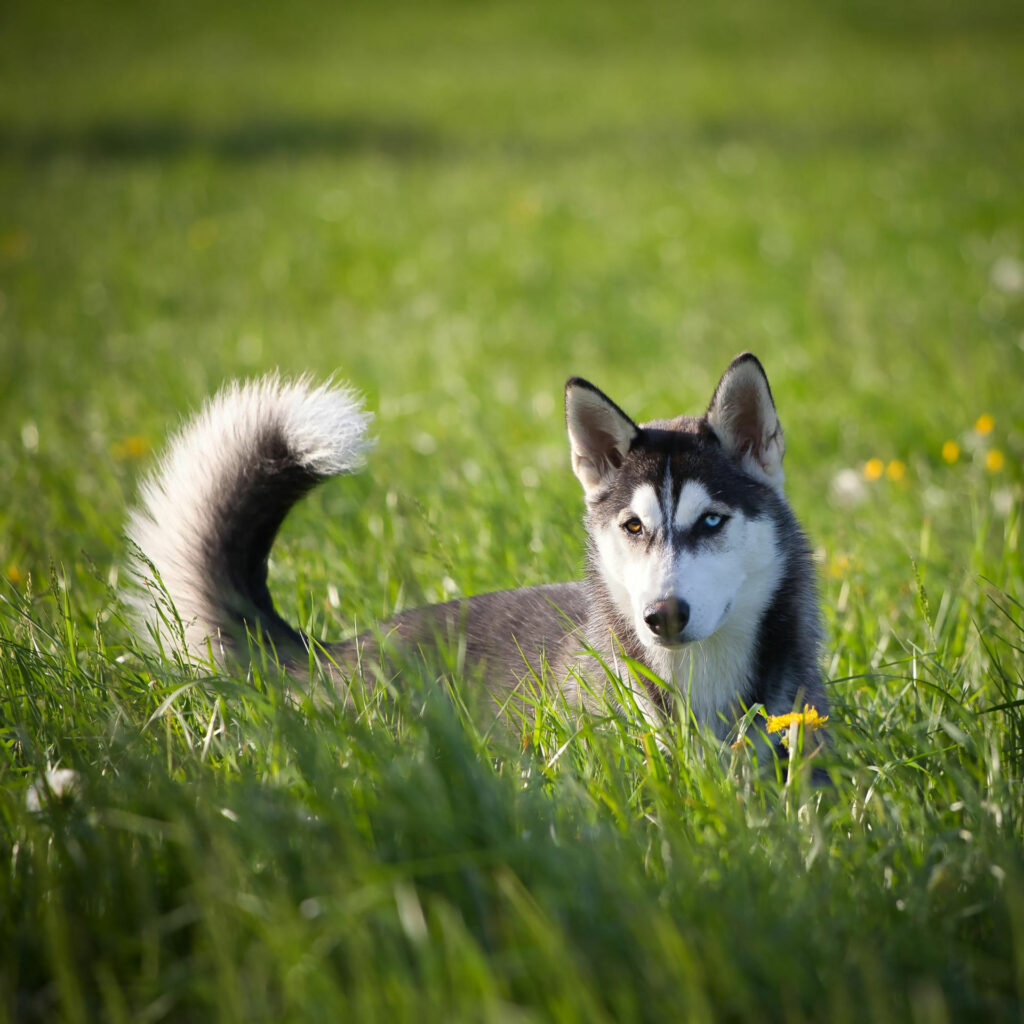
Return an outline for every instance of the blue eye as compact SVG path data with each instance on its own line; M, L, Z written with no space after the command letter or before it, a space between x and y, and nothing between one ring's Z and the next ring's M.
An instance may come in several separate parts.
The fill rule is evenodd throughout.
M701 521L701 525L708 530L716 530L722 526L725 521L725 517L716 513L707 513Z

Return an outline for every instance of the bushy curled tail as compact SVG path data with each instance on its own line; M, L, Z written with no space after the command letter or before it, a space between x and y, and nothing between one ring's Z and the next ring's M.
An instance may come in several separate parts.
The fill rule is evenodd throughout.
M180 622L189 651L202 658L209 642L217 653L244 641L246 630L259 631L277 646L289 647L303 638L277 614L267 587L267 558L275 536L289 509L321 480L360 468L370 443L366 434L371 418L352 391L332 383L314 386L307 377L289 382L273 375L257 380L227 385L175 434L155 471L142 487L140 504L126 524L134 571L142 585L134 600L144 629L162 642L170 640L168 624Z

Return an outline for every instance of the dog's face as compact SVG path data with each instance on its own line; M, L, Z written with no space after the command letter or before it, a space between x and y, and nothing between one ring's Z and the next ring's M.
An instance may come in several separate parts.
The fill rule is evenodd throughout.
M712 636L736 615L744 619L746 610L761 607L761 590L773 588L777 554L774 522L770 516L757 514L756 496L748 492L758 487L722 463L720 451L704 455L705 465L722 472L686 472L693 453L677 451L672 455L651 449L642 441L623 465L612 485L588 501L588 525L597 553L596 566L615 603L645 646L671 648Z
M734 621L748 624L776 583L777 541L773 511L781 485L782 438L766 380L758 362L749 355L736 360L723 377L706 416L637 425L600 392L582 381L571 381L567 390L567 419L575 471L584 488L597 569L619 611L646 647L670 649L708 638Z

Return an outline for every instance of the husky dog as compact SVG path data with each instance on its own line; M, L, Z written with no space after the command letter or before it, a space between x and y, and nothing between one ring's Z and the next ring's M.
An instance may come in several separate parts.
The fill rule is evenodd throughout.
M377 634L316 648L337 685L351 686L363 663L393 651L418 654L452 640L464 646L465 668L481 678L502 705L527 678L546 677L574 704L612 706L628 694L651 724L663 722L679 701L696 721L723 737L741 709L760 702L771 713L784 713L806 702L827 711L818 658L821 627L809 547L783 492L783 437L767 378L757 357L744 353L728 366L704 415L637 424L599 389L579 378L568 380L564 400L572 466L586 497L587 569L584 580L490 593L400 613ZM290 674L308 677L311 640L277 615L267 585L267 559L274 537L291 506L320 481L361 466L369 418L351 392L333 385L314 386L306 379L288 383L273 377L225 388L174 437L128 525L138 576L171 598L192 652L243 655L250 632L267 639ZM159 637L167 622L155 597L139 601L150 634Z

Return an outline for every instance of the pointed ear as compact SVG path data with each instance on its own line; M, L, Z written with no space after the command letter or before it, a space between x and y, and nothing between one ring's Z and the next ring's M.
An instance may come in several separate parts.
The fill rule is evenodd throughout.
M784 480L782 464L785 449L782 431L766 375L758 359L752 353L746 353L733 360L718 384L706 415L707 420L732 458L751 476L781 492Z
M572 378L567 383L565 393L565 413L570 445L573 470L588 495L617 471L622 464L639 429L635 423L598 389L581 378Z

